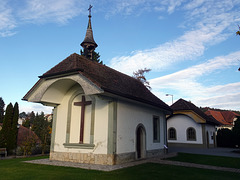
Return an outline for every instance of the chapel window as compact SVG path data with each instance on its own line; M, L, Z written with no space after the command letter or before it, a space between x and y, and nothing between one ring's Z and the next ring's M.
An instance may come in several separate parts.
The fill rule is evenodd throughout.
M176 136L176 129L172 127L170 129L169 127L168 134L168 139L171 140L176 140L177 139Z
M196 141L196 132L194 128L191 127L187 129L187 140L190 141Z
M153 116L153 142L160 142L160 121L158 116Z

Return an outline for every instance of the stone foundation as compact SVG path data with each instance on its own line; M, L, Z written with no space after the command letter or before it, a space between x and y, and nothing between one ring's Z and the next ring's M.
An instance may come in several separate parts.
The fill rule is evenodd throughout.
M137 159L136 156L136 152L124 153L115 155L105 154L82 153L63 152L50 152L50 160L64 161L89 164L94 164L109 165L122 164L128 162L134 161ZM160 149L156 150L150 150L146 152L146 157L143 158L150 158L156 156L161 156L165 154L164 150L163 149Z
M65 161L80 163L91 164L112 165L114 165L114 155L99 154L85 153L81 153L63 152L51 152L50 155L50 160Z
M162 156L166 154L165 150L163 149L159 149L155 150L148 150L146 153L146 157L149 158L157 156Z
M122 164L128 162L130 162L136 160L136 153L134 152L130 152L132 153L127 153L117 154L116 157L116 164Z
M168 146L171 147L187 148L213 148L214 148L214 144L209 144L209 147L206 146L208 145L204 144L197 144L183 143L168 143Z

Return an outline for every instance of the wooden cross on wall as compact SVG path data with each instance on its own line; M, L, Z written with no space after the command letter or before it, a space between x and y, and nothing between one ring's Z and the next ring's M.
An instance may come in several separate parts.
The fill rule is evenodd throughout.
M84 124L85 112L85 108L87 105L91 105L93 103L90 101L86 101L85 96L82 96L82 102L74 102L74 105L77 106L81 106L81 115L80 130L80 138L79 143L82 144L83 144L83 140L84 128Z

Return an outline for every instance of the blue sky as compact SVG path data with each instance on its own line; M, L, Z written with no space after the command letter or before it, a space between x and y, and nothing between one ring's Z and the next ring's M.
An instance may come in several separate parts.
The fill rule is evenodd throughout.
M134 71L145 67L153 70L146 75L152 88L152 92L165 102L171 106L171 98L165 94L173 94L174 102L180 98L191 101L198 106L207 106L226 109L240 110L240 73L238 69L240 65L240 36L234 35L240 23L240 0L234 0L130 0L67 0L0 0L0 53L1 71L0 82L1 86L0 95L6 104L18 102L20 106L20 111L38 111L51 112L51 109L34 103L24 102L22 98L35 83L41 75L74 52L79 53L80 45L84 38L88 20L88 5L93 4L92 15L92 24L95 41L99 44L96 50L100 54L104 64L129 75Z

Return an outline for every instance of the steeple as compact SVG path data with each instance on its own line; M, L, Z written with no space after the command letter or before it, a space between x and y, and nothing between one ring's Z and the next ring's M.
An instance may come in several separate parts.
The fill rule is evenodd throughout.
M88 11L89 9L89 16L88 16L89 18L86 34L84 39L82 43L81 44L82 48L83 46L84 51L84 55L88 58L92 60L92 54L96 47L98 46L94 40L93 35L92 27L91 22L91 8L94 7L90 5Z

